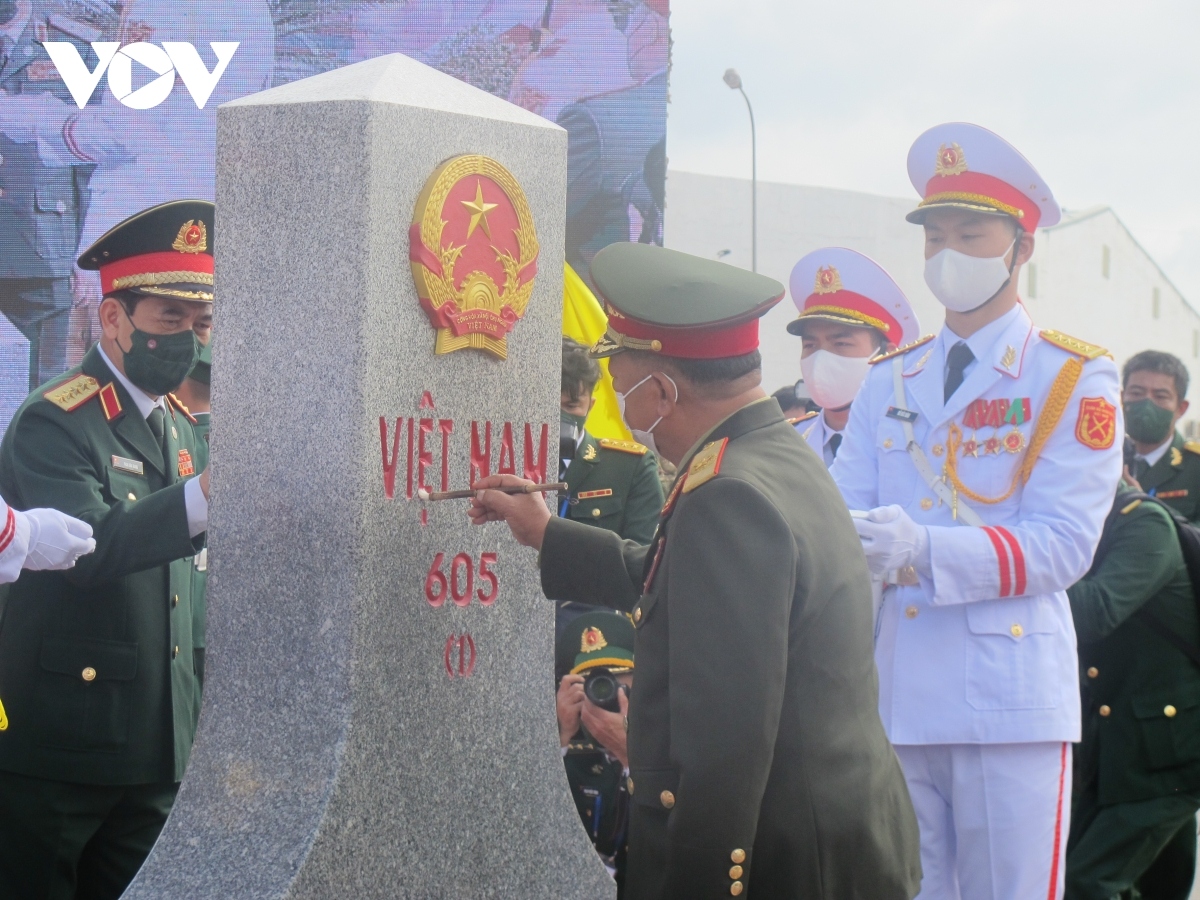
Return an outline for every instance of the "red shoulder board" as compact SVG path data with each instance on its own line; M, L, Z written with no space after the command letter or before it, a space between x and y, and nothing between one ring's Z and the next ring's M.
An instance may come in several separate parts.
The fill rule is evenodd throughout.
M99 397L101 405L107 420L111 422L119 417L124 413L121 405L113 382L109 382L100 389L99 393Z
M187 406L180 401L178 397L173 393L168 393L168 397L174 407L181 411L191 424L197 424L198 420L191 414Z

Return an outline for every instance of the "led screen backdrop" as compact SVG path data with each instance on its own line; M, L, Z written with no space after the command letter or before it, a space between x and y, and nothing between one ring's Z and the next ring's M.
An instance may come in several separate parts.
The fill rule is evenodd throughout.
M30 389L75 364L97 336L98 278L73 266L77 254L119 220L147 206L179 197L214 198L215 113L220 104L242 95L390 52L406 54L563 125L569 136L567 258L582 275L595 251L618 239L661 243L668 60L668 0L202 0L0 0L0 325L0 430Z

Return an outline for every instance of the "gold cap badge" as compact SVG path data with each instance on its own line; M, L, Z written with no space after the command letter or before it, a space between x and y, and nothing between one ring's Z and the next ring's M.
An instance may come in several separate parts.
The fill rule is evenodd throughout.
M581 639L581 653L586 653L601 649L607 646L607 642L599 629L593 626L588 628L583 631Z
M844 290L838 270L832 266L818 268L815 278L814 289L814 294L829 294Z
M960 145L952 143L948 148L944 143L938 149L935 167L935 175L941 176L956 175L968 171L964 153Z
M171 248L179 252L193 254L207 251L207 233L205 223L200 220L189 220L182 225Z

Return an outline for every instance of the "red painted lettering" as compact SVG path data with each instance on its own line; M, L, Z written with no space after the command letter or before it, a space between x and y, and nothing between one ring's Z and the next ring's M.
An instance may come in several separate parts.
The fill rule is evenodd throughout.
M428 468L432 466L433 459L432 454L432 449L426 447L426 436L432 433L434 425L433 419L421 418L419 422L419 431L417 465L417 487L432 492L432 488L426 481L426 473Z
M497 469L497 474L516 474L515 467L515 456L514 443L511 423L505 422L503 427Z
M419 410L430 409L434 409L434 402L430 391L424 391L419 406Z
M413 496L413 475L414 453L414 439L415 419L408 419L407 465L407 499L411 500Z
M445 645L443 659L445 668L449 677L470 677L474 670L476 659L476 651L474 641L468 633L450 635ZM453 659L457 654L457 660Z
M485 594L483 588L479 589L477 593L480 603L485 606L493 605L498 595L499 585L497 573L491 570L490 566L495 565L498 559L498 554L494 552L486 552L481 555L479 569L480 580L488 583L491 587L489 592Z
M470 485L475 484L479 479L490 475L491 469L491 421L485 423L485 431L484 444L480 444L479 437L478 422L472 421L471 432Z
M394 499L395 474L398 461L399 442L404 423L404 418L397 418L395 422L395 432L392 442L391 456L389 461L388 448L388 429L385 417L380 416L379 422L381 445L384 490L386 499L390 500Z
M448 580L441 568L444 558L444 554L439 552L435 556L428 573L425 584L425 592L428 603L434 608L438 608L443 605L448 589Z
M460 607L465 607L470 604L473 587L473 563L471 557L466 553L459 553L453 559L450 572L449 587L453 602ZM465 583L460 593L459 587L460 581L460 568L465 574Z
M545 483L548 449L548 425L542 424L538 457L534 460L532 425L526 422L524 429L524 477L537 483Z
M442 419L438 421L438 427L442 437L441 476L441 490L445 491L449 489L449 452L448 439L453 430L453 420Z

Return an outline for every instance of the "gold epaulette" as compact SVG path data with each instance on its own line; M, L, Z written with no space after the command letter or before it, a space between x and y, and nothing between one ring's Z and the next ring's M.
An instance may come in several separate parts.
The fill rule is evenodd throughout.
M1108 350L1100 346L1088 343L1055 330L1046 329L1039 332L1041 338L1054 345L1069 352L1073 353L1087 360L1093 360L1103 356L1111 356Z
M597 442L605 449L612 450L641 456L647 453L648 449L645 445L632 441L618 440L614 439L600 438Z
M1200 455L1200 442L1194 441L1188 441L1184 443L1184 449L1194 454Z
M1140 506L1143 501L1139 498L1124 506L1120 511L1120 515L1125 515L1131 512Z
M175 407L181 411L191 424L198 424L198 420L191 414L187 406L173 393L169 392L167 396Z
M65 411L72 412L100 391L100 386L97 380L90 376L80 374L43 393L43 397Z
M808 420L820 414L819 411L811 411L800 417L789 418L786 420L789 425L795 425Z
M871 358L870 363L872 365L905 354L918 347L922 346L934 339L935 334L928 334L906 345L900 347L887 353Z
M729 442L728 438L706 444L693 458L686 473L686 479L682 488L682 493L689 493L714 478L718 475L724 451Z

